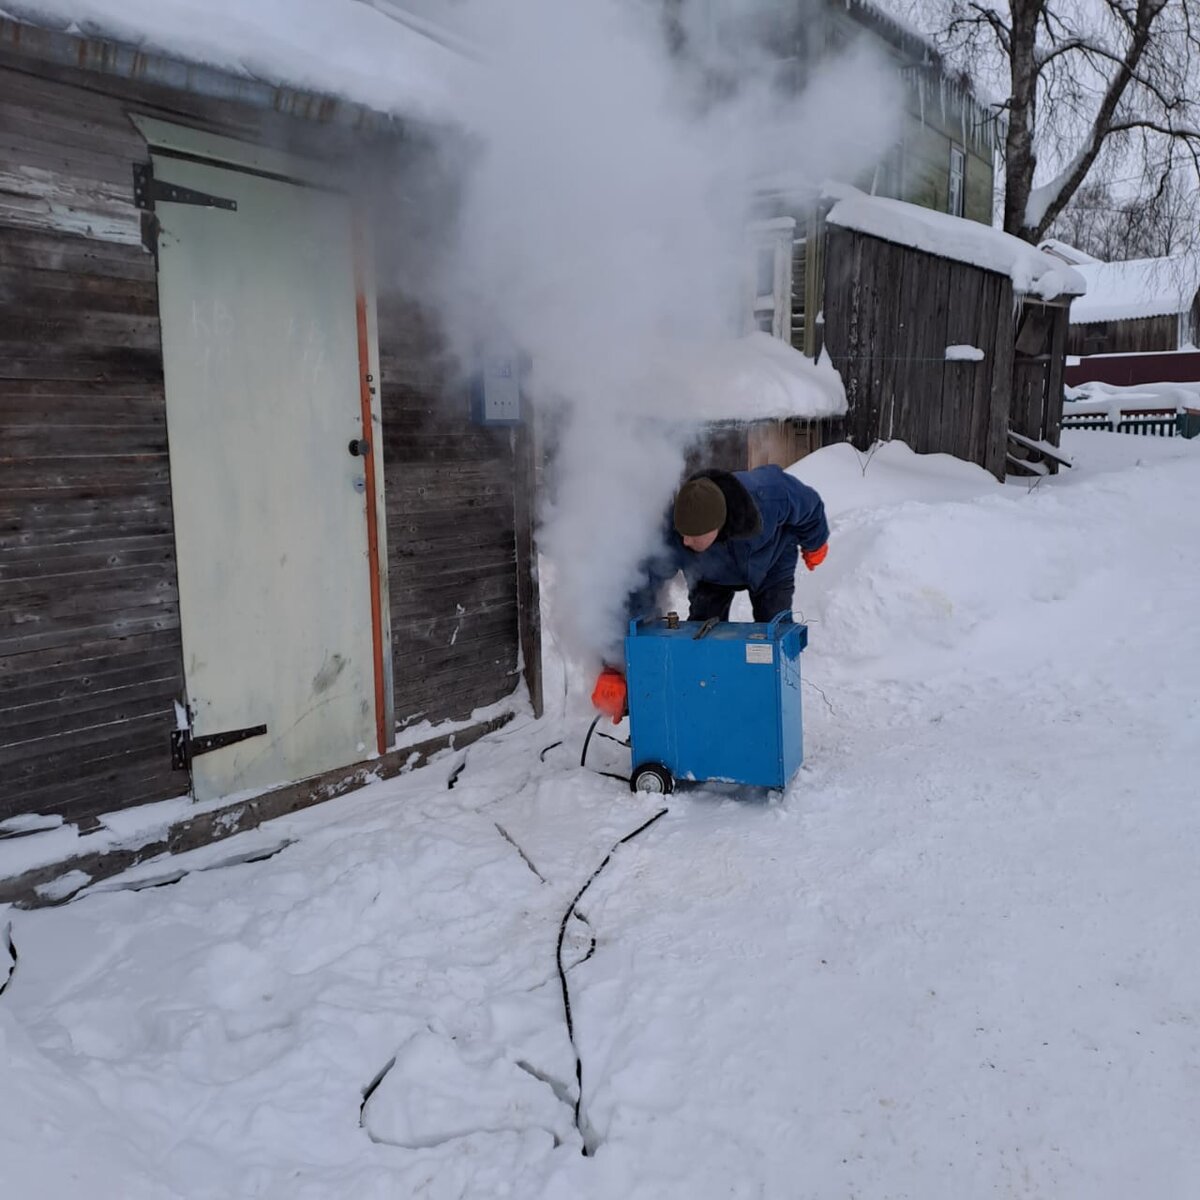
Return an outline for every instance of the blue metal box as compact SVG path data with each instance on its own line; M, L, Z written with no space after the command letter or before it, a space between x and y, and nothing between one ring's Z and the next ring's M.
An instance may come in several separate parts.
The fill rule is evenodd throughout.
M790 622L787 612L766 623L719 623L681 622L672 627L665 619L633 621L625 642L632 757L632 786L639 791L671 791L675 780L722 781L783 789L803 761L800 655L807 643L807 626Z

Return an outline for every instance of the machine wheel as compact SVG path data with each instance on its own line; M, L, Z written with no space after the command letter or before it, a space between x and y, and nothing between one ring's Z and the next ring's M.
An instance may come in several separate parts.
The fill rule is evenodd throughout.
M670 794L673 790L674 782L672 774L664 767L656 763L645 763L635 769L630 780L631 791L652 794Z

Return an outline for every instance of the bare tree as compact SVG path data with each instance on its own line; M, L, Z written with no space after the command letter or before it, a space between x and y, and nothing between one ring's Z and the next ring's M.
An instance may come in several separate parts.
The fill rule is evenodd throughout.
M1034 243L1043 237L1104 156L1145 169L1149 190L1162 191L1183 158L1200 178L1200 0L945 0L944 19L935 35L943 54L973 74L990 70L998 90L1008 95L999 105L1008 124L1004 141L1004 230ZM1054 177L1034 186L1041 160Z
M1200 243L1200 194L1194 178L1178 169L1162 178L1156 187L1151 179L1139 178L1141 185L1132 195L1120 188L1131 181L1122 177L1114 181L1089 178L1076 192L1049 230L1049 235L1104 261L1171 256L1197 248Z

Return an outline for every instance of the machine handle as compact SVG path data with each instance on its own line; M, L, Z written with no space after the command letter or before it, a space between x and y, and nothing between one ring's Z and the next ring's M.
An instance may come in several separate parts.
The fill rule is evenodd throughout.
M785 620L791 620L793 616L793 611L789 609L782 611L769 621L767 628L768 637L773 637L776 627Z

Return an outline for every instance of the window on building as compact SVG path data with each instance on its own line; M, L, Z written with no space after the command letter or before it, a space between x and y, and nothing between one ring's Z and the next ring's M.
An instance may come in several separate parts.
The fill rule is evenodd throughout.
M965 186L965 151L957 146L951 146L950 151L948 206L947 210L951 215L964 216Z
M904 142L898 142L876 166L871 183L870 194L899 199L904 199Z
M792 269L795 222L791 217L757 223L749 231L750 256L747 265L748 310L746 324L748 329L761 331L786 341L791 340L792 308Z

